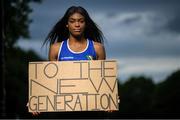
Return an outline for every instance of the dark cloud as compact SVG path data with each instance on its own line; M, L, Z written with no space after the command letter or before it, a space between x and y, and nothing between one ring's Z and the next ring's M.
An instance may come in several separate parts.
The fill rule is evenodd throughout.
M134 22L138 22L141 18L143 16L137 15L129 17L128 17L122 21L118 22L121 24L131 24L132 23L133 25ZM116 19L118 17L120 17L118 16L122 14L121 13L109 12L107 13L105 13L105 17L107 17L104 19Z
M178 13L171 19L170 20L167 24L166 24L164 28L166 29L164 30L167 30L171 32L178 33L179 35L180 31L180 14Z
M148 37L149 35L149 37L166 33L169 34L173 34L178 35L180 32L180 14L176 12L172 12L162 13L164 12L158 13L154 16L149 18L149 21L151 21L151 26L148 27L144 32Z
M138 22L141 18L141 16L139 15L135 16L134 16L130 18L125 19L122 23L123 24L129 24L127 25L132 24L135 22Z

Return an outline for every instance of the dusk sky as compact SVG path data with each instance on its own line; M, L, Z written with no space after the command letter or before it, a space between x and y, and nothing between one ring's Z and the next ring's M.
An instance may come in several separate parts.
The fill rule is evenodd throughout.
M142 75L152 78L155 82L159 82L163 80L173 72L180 69L180 6L180 0L43 0L41 4L30 4L34 11L30 14L30 18L34 21L30 25L30 32L31 38L28 40L20 39L17 44L19 46L25 50L33 49L39 55L45 60L49 59L48 58L48 48L45 47L41 49L42 44L45 38L49 32L55 24L64 14L67 9L71 6L81 6L85 8L88 12L91 17L98 25L104 34L105 38L105 46L107 55L107 59L116 59L118 62L118 66L119 68L118 73L119 79L123 82L129 78L133 76L137 76Z

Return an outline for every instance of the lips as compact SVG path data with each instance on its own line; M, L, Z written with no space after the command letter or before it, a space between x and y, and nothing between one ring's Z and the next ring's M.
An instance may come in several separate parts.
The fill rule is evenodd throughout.
M75 32L80 32L80 29L74 29Z

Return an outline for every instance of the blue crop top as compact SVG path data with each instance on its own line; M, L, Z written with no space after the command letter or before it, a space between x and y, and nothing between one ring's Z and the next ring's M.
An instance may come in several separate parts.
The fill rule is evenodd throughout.
M68 40L62 41L61 45L59 49L58 57L58 61L71 61L75 60L73 61L82 60L93 60L91 59L95 60L96 58L96 53L94 47L93 41L88 39L87 38L87 43L86 47L83 51L79 52L74 52L74 51L70 49L69 44L69 38Z

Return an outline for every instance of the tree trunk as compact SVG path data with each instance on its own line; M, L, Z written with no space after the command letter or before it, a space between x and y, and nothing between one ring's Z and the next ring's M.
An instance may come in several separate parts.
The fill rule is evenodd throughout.
M1 108L0 106L0 108L1 118L5 118L6 116L6 114L5 107L6 109L5 104L6 99L5 101L6 96L5 81L5 54L4 49L5 51L5 47L4 43L5 39L4 26L5 28L4 21L4 0L1 0L1 40L0 44L1 52L0 50L1 58L1 65L0 63L2 72L1 81L1 85L0 89L1 88L0 92L2 97L1 96L0 103Z

